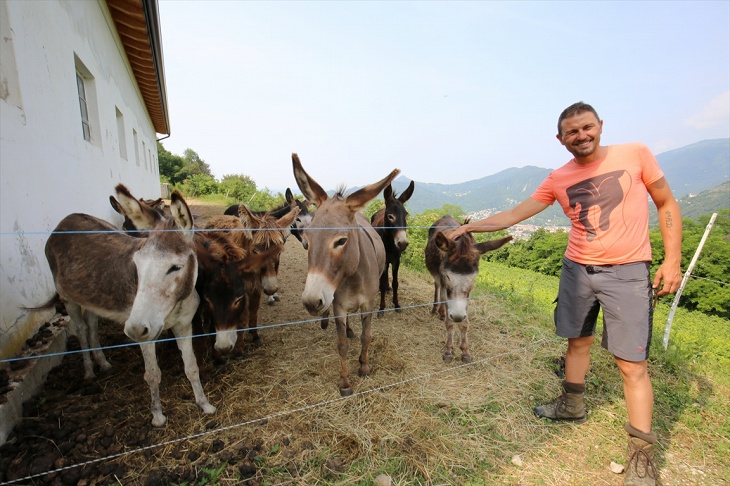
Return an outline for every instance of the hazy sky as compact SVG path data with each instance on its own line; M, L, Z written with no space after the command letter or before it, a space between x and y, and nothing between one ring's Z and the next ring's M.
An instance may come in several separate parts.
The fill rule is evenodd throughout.
M404 176L422 182L456 183L480 178L510 167L537 166L555 169L571 157L555 138L557 118L564 107L581 100L593 105L604 121L603 144L644 141L656 154L706 139L730 137L730 1L554 2L319 1L315 2L204 1L159 0L168 101L172 135L161 143L172 153L182 155L186 147L195 150L219 180L225 174L247 174L261 187L277 191L289 187L299 192L292 174L291 153L296 151L309 174L328 190L342 184L351 187L375 182L397 167Z

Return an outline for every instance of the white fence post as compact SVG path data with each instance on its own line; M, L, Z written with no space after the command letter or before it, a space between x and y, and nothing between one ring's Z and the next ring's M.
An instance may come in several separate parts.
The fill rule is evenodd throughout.
M681 295L691 273L713 225L718 214L714 212L707 226L704 234L693 257L693 258L685 273L682 281L673 301L668 317L663 338L663 347L666 352L669 340L669 336L674 315L680 299Z

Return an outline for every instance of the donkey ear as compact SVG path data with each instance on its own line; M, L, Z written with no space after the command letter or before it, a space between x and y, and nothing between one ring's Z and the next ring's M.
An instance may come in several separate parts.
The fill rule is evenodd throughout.
M245 204L241 203L239 206L239 219L244 226L248 228L257 228L261 227L261 219L256 216Z
M166 205L165 201L161 198L157 198L159 199L145 201L151 208L156 210L159 211L164 211Z
M394 199L394 192L392 186L392 184L388 184L383 191L384 199L386 203L387 204L391 203Z
M369 201L373 199L390 184L395 177L400 173L400 169L394 169L389 175L377 182L362 188L348 196L345 201L350 211L355 212L362 210L366 206Z
M409 200L412 195L414 191L415 185L413 180L412 179L408 187L397 199L402 203L404 203Z
M443 231L438 231L434 237L434 241L437 247L441 252L448 253L455 244L456 243L446 236Z
M134 197L128 189L121 183L114 188L118 199L118 207L114 207L114 203L112 201L112 205L119 213L128 217L139 227L143 227L147 228L146 221L143 221L144 213L142 207L143 203ZM112 198L110 197L110 203Z
M255 215L245 204L241 203L239 206L239 216L238 218L244 229L242 231L242 237L248 241L252 241L254 237L254 232L265 226L262 219Z
M484 254L489 251L492 251L498 249L508 242L514 238L511 235L500 239L491 240L477 244L476 247L480 254Z
M293 173L299 187L304 197L312 201L315 206L319 207L322 203L328 199L328 195L316 181L310 177L304 169L297 154L293 152L292 157Z
M112 207L115 211L121 215L125 215L124 214L123 210L120 204L114 196L109 196L109 200Z
M300 212L300 208L295 206L287 213L283 216L277 220L277 226L282 228L286 228L290 227L293 223L295 219Z
M180 229L185 230L183 234L188 241L192 242L194 238L194 232L192 231L194 224L192 213L189 207L179 191L178 190L174 190L171 197L170 211L173 218Z
M292 192L290 188L287 188L285 192L285 199L288 205L292 205L296 203L295 199Z

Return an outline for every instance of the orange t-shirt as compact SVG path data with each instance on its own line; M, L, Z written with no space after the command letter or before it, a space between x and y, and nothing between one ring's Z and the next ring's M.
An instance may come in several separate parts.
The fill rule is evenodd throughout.
M654 156L645 145L637 143L608 146L608 153L604 158L584 166L577 164L574 159L551 173L530 197L540 202L551 205L557 200L572 223L565 256L574 261L588 265L604 265L648 261L652 259L648 227L648 192L646 187L662 178L663 174Z

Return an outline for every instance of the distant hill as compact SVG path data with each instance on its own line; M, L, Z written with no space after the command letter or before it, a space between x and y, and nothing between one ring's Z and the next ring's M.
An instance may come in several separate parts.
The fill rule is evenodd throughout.
M730 139L715 139L698 142L681 148L658 154L657 158L676 197L682 201L685 218L699 210L702 214L729 207L730 175ZM461 207L467 214L480 213L482 217L489 213L508 209L529 196L552 170L533 166L528 166L521 168L510 168L486 177L457 184L444 184L416 182L416 190L406 206L414 215L428 209L439 208L446 204L452 204ZM532 224L545 225L569 225L559 205L555 204L527 222ZM404 190L411 180L401 176L394 181L393 186L397 194ZM705 190L711 194L699 196Z
M720 185L696 195L689 195L679 200L679 202L683 218L688 218L696 220L701 216L716 212L720 209L730 209L730 180Z
M696 194L718 186L730 180L730 139L714 139L699 142L677 149L661 153L656 156L675 195L679 200L690 194Z

